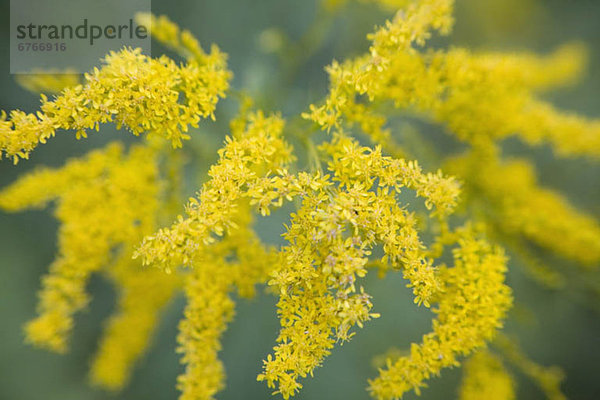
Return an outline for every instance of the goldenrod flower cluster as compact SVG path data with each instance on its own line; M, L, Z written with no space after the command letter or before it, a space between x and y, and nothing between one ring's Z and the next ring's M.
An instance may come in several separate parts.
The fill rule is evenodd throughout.
M465 237L458 240L459 247L453 251L454 263L453 268L443 268L440 272L440 281L444 283L439 292L437 318L433 324L433 332L423 336L423 343L411 345L410 355L388 363L385 369L380 371L380 377L370 382L370 390L376 399L388 399L399 398L407 391L414 388L418 395L424 381L437 374L445 367L458 365L457 357L471 353L475 349L480 348L493 337L497 328L501 327L502 321L511 304L511 296L508 287L503 284L506 267L505 257L501 250L492 248L488 243L475 239L468 232Z
M559 49L545 60L532 55L474 54L464 49L418 51L412 44L423 45L434 29L446 34L453 23L450 15L452 0L418 1L399 13L369 37L372 43L369 53L341 63L336 62L327 68L332 86L324 105L313 106L306 116L327 129L339 126L344 115L352 114L358 95L366 95L375 108L381 101L392 101L395 106L432 119L447 126L448 130L462 140L475 144L487 139L496 140L516 133L528 143L535 144L546 141L553 145L559 154L597 157L600 152L599 122L560 112L535 96L535 92L572 81L580 70L586 54L580 45L574 44Z
M483 350L473 355L465 364L464 372L459 394L460 400L475 400L483 398L493 400L515 400L515 391L513 379L507 371L499 358L485 350Z
M383 278L398 271L412 291L415 305L433 310L432 330L400 357L388 357L376 377L368 381L368 392L377 400L399 399L410 389L419 394L428 380L470 355L460 393L462 399L483 398L514 399L514 386L500 359L485 350L505 321L513 296L505 280L509 262L503 248L487 239L485 234L514 248L525 248L531 242L592 269L600 259L600 228L597 222L568 203L562 195L538 186L533 166L522 160L505 160L500 150L501 139L514 134L529 144L548 143L562 156L597 157L600 153L599 122L558 111L538 96L539 91L573 82L582 69L586 52L577 44L567 45L546 58L527 54L474 53L465 49L423 50L431 35L451 31L453 0L381 1L383 7L402 7L393 18L367 37L372 42L367 54L329 65L330 89L323 101L309 106L301 119L289 119L305 147L310 167L304 169L283 116L264 112L245 102L198 193L187 201L183 215L176 215L181 157L171 147L180 147L203 118L213 117L219 99L226 95L231 77L224 54L214 45L208 55L193 36L163 16L140 14L137 21L148 26L154 38L187 59L182 65L165 56L153 59L132 48L112 53L78 85L46 78L21 82L27 87L43 91L65 88L51 100L43 95L40 110L32 115L17 110L0 117L0 150L16 162L61 130L74 130L78 138L108 122L145 137L128 149L117 143L67 162L62 168L34 170L0 192L0 208L11 212L56 203L55 217L60 221L58 254L42 282L37 317L25 327L28 342L59 352L66 351L74 316L90 302L84 287L93 274L103 273L119 291L118 310L109 322L91 369L91 381L110 390L124 387L135 362L147 348L162 308L181 290L187 301L177 340L185 370L176 383L183 400L213 399L225 384L225 369L218 356L222 335L235 313L234 295L251 298L260 284L278 297L279 334L258 378L286 399L298 393L305 377L313 375L336 346L349 340L378 315L376 295L365 292L364 277L376 267ZM388 127L391 107L441 125L469 147L467 153L440 161L445 171L425 172ZM254 218L266 218L286 203L293 208L282 246L267 245L254 230ZM560 399L559 380L506 344L505 356ZM305 119L324 131L317 144ZM367 147L352 134L358 129L375 144ZM344 2L324 2L331 12ZM454 214L462 200L463 215Z
M560 279L554 271L541 267L528 249L527 240L565 257L590 266L597 266L599 261L600 225L592 217L570 205L562 194L538 186L534 168L526 162L503 161L500 149L502 139L514 134L530 145L550 144L559 156L584 156L596 161L600 153L600 122L557 110L538 96L540 92L574 82L581 73L587 56L582 45L575 43L564 45L548 56L540 57L529 54L475 53L459 48L447 50L419 50L434 28L445 34L451 26L451 0L416 1L369 36L372 43L368 53L341 63L335 62L327 68L330 79L329 95L321 105L311 105L305 116L326 130L357 127L374 142L381 144L389 153L406 155L406 150L391 136L384 111L389 109L389 102L396 109L443 125L446 131L469 145L471 151L462 158L451 158L445 166L465 183L472 210L480 210L476 200L486 196L484 205L486 221L493 235L509 237L507 243L541 281L556 286Z
M278 260L277 252L261 244L256 235L250 228L251 221L248 203L240 206L243 213L237 221L238 229L214 246L206 250L202 259L197 261L192 272L187 276L184 291L188 302L184 314L184 319L179 323L178 352L182 353L182 363L186 364L185 373L178 378L178 388L182 391L181 399L210 399L224 387L225 374L223 366L218 357L218 352L221 348L220 339L229 321L233 318L235 305L229 294L236 288L241 297L253 297L255 284L265 281L269 270Z
M11 112L8 120L5 112L0 116L0 151L17 162L19 158L27 158L30 151L54 135L58 129L74 130L78 138L87 136L87 130L98 130L101 123L114 122L118 128L124 127L136 136L142 133L159 135L171 140L174 147L180 147L183 140L190 138L186 133L190 126L196 126L201 118L212 117L219 97L223 96L228 86L230 74L223 66L223 57L207 57L211 62L201 63L194 61L180 66L165 56L154 60L140 53L141 49L124 49L119 52L113 52L105 58L103 67L85 75L85 83L66 88L52 101L43 94L40 112L28 114L17 110ZM179 100L183 95L184 101Z
M473 196L484 196L486 200L486 213L483 217L487 219L490 226L507 235L519 239L526 239L536 243L566 258L572 259L589 268L596 266L600 260L600 225L591 217L580 212L558 193L538 186L533 168L529 162L523 159L514 159L503 161L495 154L484 158L478 151L450 161L448 169L465 178L469 185L465 195L473 197L473 202L480 201Z
M60 169L37 169L0 193L0 205L3 209L14 211L35 207L42 207L51 202L56 202L55 214L60 223L57 258L50 267L50 271L42 280L42 288L39 295L38 316L25 327L27 340L38 346L61 352L66 351L68 338L73 326L74 314L86 307L89 297L85 290L90 275L100 272L105 273L116 284L120 291L117 314L110 321L92 369L92 380L110 388L120 388L126 381L133 363L145 350L161 309L172 296L179 283L178 278L167 276L152 270L142 269L141 264L132 259L133 249L143 236L155 230L161 206L161 185L155 161L157 150L149 145L136 145L126 153L120 144L112 144L102 150L94 151L83 159L70 161Z

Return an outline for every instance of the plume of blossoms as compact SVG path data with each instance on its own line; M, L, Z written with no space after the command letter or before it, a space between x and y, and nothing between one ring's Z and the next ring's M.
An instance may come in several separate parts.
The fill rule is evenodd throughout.
M42 207L51 202L56 202L55 216L60 222L57 257L43 279L37 308L38 316L26 325L26 339L35 345L59 352L65 352L74 323L74 314L85 308L90 300L85 288L92 273L103 273L115 283L120 293L117 312L108 324L97 355L92 365L91 379L95 382L112 389L120 388L127 381L134 361L143 353L156 326L160 310L170 300L179 284L179 279L142 268L140 263L132 259L132 252L137 242L145 235L155 229L161 205L161 185L155 160L157 153L155 146L144 145L134 146L127 155L120 144L112 144L104 149L94 151L82 159L72 160L60 169L38 169L3 190L0 194L0 208L12 211Z
M66 88L51 101L42 94L40 110L34 114L17 110L11 111L9 115L3 112L0 117L0 153L13 158L16 164L19 158L27 158L30 151L54 135L58 129L75 131L77 138L86 137L88 130L99 130L100 124L112 122L120 129L124 127L136 136L145 133L163 136L172 142L174 147L180 147L183 141L190 138L186 133L191 125L196 127L201 118L213 117L216 103L228 87L231 74L225 67L225 56L213 47L213 53L200 60L194 59L184 65L178 65L172 60L164 56L154 59L141 54L141 50L125 48L119 52L111 52L104 60L104 66L85 75L85 80L82 84Z
M478 201L482 196L486 198L483 212L477 212L476 218L486 223L491 234L501 239L517 254L533 277L545 284L560 286L564 280L561 273L545 266L530 250L532 243L591 268L597 267L599 262L600 225L592 216L570 204L562 194L538 185L534 167L527 161L503 161L499 145L504 138L515 135L530 145L549 144L560 157L582 156L595 161L600 153L600 122L558 110L539 96L540 92L575 82L581 74L587 55L582 45L573 43L562 46L549 56L541 57L526 53L474 53L464 49L420 50L434 29L446 34L451 26L452 0L414 1L396 13L395 17L370 35L371 45L368 53L340 63L335 61L327 69L330 80L330 91L323 103L311 105L304 117L326 130L357 127L373 141L392 154L406 156L406 149L400 147L387 126L390 103L395 109L441 124L445 130L471 147L467 155L442 160L445 169L457 175L465 184L466 194L465 199L471 211L479 210Z
M459 392L459 400L475 400L483 398L493 400L512 400L516 399L514 379L508 372L502 362L498 357L486 350L482 350L471 356L464 366L463 376Z
M183 200L165 189L179 184L178 170L165 173L159 167L164 160L176 166L181 160L166 146L181 147L190 126L196 127L201 118L213 117L217 101L226 94L231 76L222 53L214 45L207 55L193 36L164 17L140 14L137 21L149 27L154 38L187 59L182 65L164 56L153 60L134 48L112 53L78 85L43 78L28 85L43 91L64 86L52 101L43 95L41 110L32 115L16 110L0 118L0 150L16 162L60 130L74 130L79 137L109 121L147 139L127 152L118 143L67 163L63 168L36 170L0 192L0 207L11 212L57 202L56 217L60 221L59 254L42 283L37 318L26 326L27 339L36 345L65 352L74 317L90 301L84 287L92 274L104 272L119 288L119 310L109 323L91 368L91 381L109 389L120 389L126 383L135 361L147 347L162 307L181 289L187 301L177 340L185 370L176 383L184 400L209 400L224 388L225 370L218 356L222 336L235 313L233 295L252 297L258 284L267 285L276 296L280 328L272 354L267 355L258 378L286 399L298 393L306 376L311 376L338 344L349 340L377 314L377 301L363 288L363 277L375 267L383 277L398 271L412 290L415 304L434 311L433 327L401 357L389 357L367 390L376 399L397 399L412 389L419 393L429 379L473 353L460 395L467 400L479 384L495 385L503 399L514 395L508 375L484 349L502 325L512 302L511 290L506 284L507 258L501 247L491 244L474 224L455 225L451 219L464 186L468 208L483 200L490 215L476 216L492 234L533 241L592 267L599 258L600 229L594 220L575 209L557 194L539 188L527 164L503 162L498 151L498 140L517 133L527 143L549 142L561 155L597 157L597 122L560 112L536 97L536 91L571 82L580 71L585 55L579 46L566 46L547 58L491 53L474 54L463 49L419 51L434 32L448 33L452 25L452 0L369 0L382 5L404 8L368 37L372 44L367 54L329 66L330 89L325 99L302 115L330 134L317 146L303 135L317 167L301 172L282 116L243 108L199 192L187 202L184 215L175 215L173 204ZM441 124L469 146L471 152L448 161L447 166L463 180L437 172L424 172L418 162L407 160L387 125L385 102ZM287 201L295 206L281 248L265 245L253 229L254 216L267 217ZM559 380L506 344L505 356L559 397ZM366 148L349 133L357 125L376 145ZM420 201L425 204L427 224L421 224L417 215ZM517 175L516 184L507 191L506 176ZM418 200L407 202L405 192L415 194ZM565 246L555 244L568 234ZM169 226L160 228L165 220L175 221Z

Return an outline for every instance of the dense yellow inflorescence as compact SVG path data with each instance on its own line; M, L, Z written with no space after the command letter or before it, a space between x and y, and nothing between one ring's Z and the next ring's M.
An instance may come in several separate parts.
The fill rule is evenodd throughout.
M274 249L263 246L252 229L248 204L240 203L240 209L242 213L237 221L239 225L216 245L208 248L200 260L195 262L194 269L187 276L185 290L187 302L184 317L179 326L178 351L183 354L182 363L186 364L186 372L178 378L178 388L182 391L181 400L213 399L215 394L224 388L225 375L224 368L218 357L218 352L221 348L220 339L234 313L234 303L229 294L236 288L241 297L250 297L254 295L254 287L265 280L269 270L279 259Z
M513 400L516 398L515 393L515 385L513 379L507 371L499 358L485 350L476 353L465 363L462 381L459 392L459 400L477 400L481 399L498 400Z
M452 1L446 0L417 1L395 15L393 20L369 36L372 43L369 53L341 63L335 62L327 68L331 82L329 94L324 104L317 106L313 105L305 116L327 129L339 126L343 118L356 113L356 96L366 95L374 108L381 101L391 101L398 108L406 109L445 125L457 137L470 143L477 143L484 138L499 139L516 134L530 144L549 142L560 155L584 155L597 158L600 153L600 122L557 111L553 106L536 97L535 92L571 82L579 75L586 58L585 50L578 43L564 46L545 59L537 58L530 54L507 55L490 53L474 54L464 49L419 51L413 44L423 45L434 29L446 34L452 25L451 11ZM370 107L362 107L368 113Z
M450 161L448 169L463 177L468 184L466 192L467 200L475 203L485 201L485 216L490 226L511 237L525 239L535 243L566 258L574 260L589 268L597 266L600 261L600 226L592 216L583 213L568 203L566 199L558 193L538 186L533 168L526 160L520 159L501 161L495 153L485 156L480 153L475 152Z
M208 259L198 264L196 269L186 281L185 291L187 302L183 320L179 323L178 351L184 354L181 361L187 365L185 373L178 377L178 388L181 392L180 400L213 399L215 394L224 388L225 373L224 367L218 358L217 353L221 349L220 338L234 314L234 303L228 294L231 283L225 274L220 273L212 274L217 270L223 267L222 260L216 259Z
M119 52L113 52L105 58L103 67L85 75L85 81L80 85L66 88L52 100L43 95L40 111L30 114L17 110L11 112L8 119L5 112L0 117L0 150L6 157L13 157L15 163L21 158L27 158L30 151L54 135L58 129L74 130L78 138L87 136L87 130L98 130L101 123L113 122L119 128L124 127L136 136L145 133L163 136L171 141L174 147L180 147L183 140L190 138L186 133L191 125L196 127L201 118L212 117L218 100L228 88L230 74L224 67L224 58L220 52L218 57L209 57L210 63L201 63L194 60L180 66L165 56L153 59L141 54L141 49L124 49Z
M587 57L585 49L578 43L567 44L544 58L525 53L472 53L464 49L421 51L410 43L422 44L432 28L439 28L443 32L451 23L448 12L450 2L440 0L434 3L427 1L416 2L370 36L372 43L369 53L341 63L335 62L327 69L330 79L330 90L324 104L310 106L310 111L303 115L325 129L358 126L370 139L392 154L405 154L406 150L397 144L386 125L388 120L383 112L386 101L401 110L442 124L447 130L473 147L472 153L459 169L452 160L450 170L466 183L467 189L477 189L465 201L477 200L481 194L489 196L485 206L490 218L499 224L489 226L503 235L508 234L513 248L523 250L526 246L520 237L588 266L597 266L599 261L600 229L595 220L568 203L564 197L537 184L532 166L527 163L503 163L497 146L502 139L514 134L531 145L549 143L562 156L583 156L596 159L600 153L600 122L559 111L538 97L538 92L573 83L580 76ZM527 267L542 280L553 286L559 285L559 279L523 251L519 251ZM426 13L433 6L439 13ZM412 36L403 34L408 28Z
M18 160L61 130L74 130L79 137L109 121L147 139L127 150L115 143L56 169L37 169L0 192L0 209L16 211L56 202L55 214L60 223L58 256L43 279L37 318L26 326L27 341L55 351L65 351L75 315L90 302L84 287L93 273L103 272L118 289L117 312L108 322L91 369L91 381L110 390L120 390L129 379L134 364L148 346L162 309L180 289L187 301L177 340L185 370L176 383L183 400L212 400L225 385L225 368L219 357L222 336L235 313L234 297L253 297L257 285L266 285L277 298L277 313L281 325L272 354L267 355L258 378L287 399L302 389L302 379L312 375L336 346L351 339L368 321L378 317L377 300L364 290L363 278L375 266L383 277L398 271L412 291L415 304L433 311L432 330L400 356L388 357L368 386L370 394L379 400L398 399L412 389L419 395L427 380L469 355L460 399L482 398L514 399L513 382L499 360L484 349L502 326L513 300L505 280L508 260L502 248L487 241L482 230L518 249L530 242L593 268L600 259L600 227L590 216L569 205L564 197L538 186L532 166L523 160L504 161L500 149L502 139L515 134L528 144L549 143L559 155L597 157L600 152L599 122L560 112L539 97L541 91L572 83L580 74L587 54L579 44L570 44L543 58L529 54L475 53L462 49L422 50L433 33L447 34L452 26L453 0L364 0L387 7L403 8L367 38L372 42L368 53L327 67L331 85L326 98L301 115L329 134L317 143L305 131L296 136L305 145L310 168L303 172L282 116L253 110L249 101L244 101L239 116L231 121L231 131L198 194L187 201L184 214L176 216L181 161L166 144L179 147L202 118L213 117L217 102L230 87L225 55L214 46L207 54L188 30L182 30L165 16L137 15L138 22L148 27L155 39L187 60L181 65L166 57L149 58L136 48L108 54L102 67L87 74L82 84L41 77L20 82L26 88L61 92L51 100L42 95L42 109L33 115L16 110L0 118L0 154ZM423 171L418 162L405 159L406 150L389 127L390 107L437 123L469 146L466 154L439 162L458 177ZM265 245L254 229L254 216L267 217L286 203L294 208L280 247ZM561 399L559 375L538 366L505 343L506 356L554 398ZM454 213L464 188L464 207L477 223L456 224ZM368 148L350 134L357 128L376 144ZM325 1L324 5L331 13L346 1ZM176 221L169 227L159 228L164 220Z
M433 323L433 332L425 335L421 344L412 344L409 355L394 361L390 360L385 368L380 370L380 376L370 382L370 391L376 399L391 399L400 398L406 391L414 389L418 394L425 380L440 373L442 368L459 365L458 357L467 355L481 347L495 336L496 329L500 328L512 301L510 289L503 283L506 270L506 258L500 249L494 248L484 241L476 238L466 229L458 241L458 247L453 250L454 264L452 268L441 268L439 276L442 286L439 292L436 311L437 317Z
M137 254L142 255L146 264L156 264L168 270L181 264L190 266L196 256L202 253L202 249L238 226L234 219L239 215L238 202L250 195L266 204L258 206L261 213L265 214L272 202L281 202L280 197L288 196L284 191L298 191L301 187L298 182L277 181L284 194L276 192L274 197L266 199L257 186L274 182L276 176L263 180L261 175L272 171L278 175L285 175L285 167L293 158L290 147L281 137L284 121L276 116L265 116L261 111L250 116L246 129L232 132L233 136L228 138L225 145L219 152L220 161L209 170L209 179L196 198L191 198L186 208L187 218L179 217L177 222L170 228L162 229L152 236L146 237ZM291 187L286 187L289 182Z
M377 245L381 245L385 254L384 261L394 268L402 271L415 296L415 303L428 305L440 288L433 261L426 256L425 248L418 235L415 216L398 205L396 195L402 187L408 187L424 197L429 208L436 204L436 212L447 213L454 206L458 189L455 182L438 174L422 174L416 164L384 157L379 151L361 147L354 141L344 136L337 136L326 148L331 157L329 167L333 179L326 185L303 196L302 205L293 218L285 236L290 245L283 248L281 265L272 274L273 279L269 283L277 288L280 296L278 307L282 328L278 337L274 356L269 356L259 380L266 380L271 388L278 384L278 391L286 398L293 396L302 386L297 379L313 373L337 342L347 341L355 334L349 331L356 325L362 327L363 323L379 315L371 312L371 298L358 283L367 274L367 265L371 251Z
M161 309L170 299L179 284L178 280L152 270L142 269L141 264L132 260L132 251L142 237L155 229L160 208L160 182L155 158L157 150L154 146L136 145L126 154L120 144L112 144L102 150L94 151L83 159L70 161L62 168L36 170L0 192L0 208L12 211L42 207L52 201L56 202L55 214L60 223L57 257L51 266L49 274L43 278L38 307L38 317L26 325L26 339L38 346L61 352L66 351L68 338L73 326L74 314L86 307L90 300L84 288L93 273L103 272L116 283L120 293L116 314L109 323L92 368L91 378L94 382L112 389L121 388L128 379L133 363L146 349ZM152 293L152 298L146 298L148 293Z

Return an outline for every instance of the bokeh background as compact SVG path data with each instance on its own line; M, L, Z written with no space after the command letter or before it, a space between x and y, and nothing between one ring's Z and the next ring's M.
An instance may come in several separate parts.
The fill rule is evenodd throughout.
M57 224L50 209L13 214L0 213L0 400L176 399L175 378L182 371L175 349L176 325L182 314L183 300L180 296L168 307L149 352L136 367L131 383L123 392L112 394L89 387L86 371L106 318L114 307L114 291L101 276L95 277L88 286L94 297L87 312L79 314L69 354L55 355L23 344L22 325L34 315L39 280L55 255ZM166 15L195 34L203 44L216 43L230 56L230 67L235 76L232 86L249 91L266 110L281 110L284 116L296 115L325 94L327 82L323 68L334 58L340 59L365 51L369 44L364 36L386 17L386 12L363 4L349 4L325 23L326 29L319 31L320 45L307 51L279 56L268 51L276 49L281 34L297 42L320 14L316 0L184 0L176 1L153 0L153 13ZM556 105L589 116L600 117L600 2L595 0L457 0L455 32L448 38L434 38L433 46L457 45L477 49L549 51L564 42L576 40L584 42L590 50L590 65L580 85L547 95ZM515 289L516 307L508 328L518 333L527 355L544 365L561 365L567 376L563 389L570 399L592 400L600 398L600 332L599 305L575 283L563 291L548 290L529 280L513 265L509 274L509 284ZM366 287L374 295L375 309L382 317L367 324L351 342L336 348L312 379L306 379L298 399L367 399L366 380L376 374L371 358L393 346L403 348L429 330L431 313L413 306L410 293L397 276L382 281L368 275ZM228 373L227 388L217 396L221 399L269 399L270 390L255 378L274 343L278 327L274 299L261 291L255 300L238 302L237 315L224 337L222 357ZM542 184L562 190L573 203L595 216L600 217L600 170L597 164L579 160L555 160L548 148L530 149L516 142L507 144L507 151L535 158ZM81 155L114 139L136 140L107 126L87 140L78 142L70 135L61 135L35 150L30 159L13 166L9 160L0 161L0 188L14 181L18 176L40 165L61 166L66 158ZM230 99L220 103L216 121L202 124L187 149L191 161L186 178L189 195L197 188L227 131L227 122L238 104ZM0 109L36 110L39 98L19 87L9 73L9 0L0 0ZM424 399L454 399L461 370L447 370L420 395ZM452 145L438 127L418 123L417 127L441 149ZM260 233L275 238L283 229L283 212L259 225ZM515 373L519 380L518 399L543 399L543 395L535 386ZM436 167L435 160L419 159L427 167ZM152 52L159 55L164 49L156 45ZM412 392L406 398L417 398Z

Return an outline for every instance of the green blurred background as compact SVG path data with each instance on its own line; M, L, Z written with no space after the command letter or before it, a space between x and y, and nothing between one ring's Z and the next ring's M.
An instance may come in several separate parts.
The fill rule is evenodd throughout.
M0 213L0 400L174 399L179 395L175 389L176 376L182 371L175 350L176 325L182 314L183 300L180 296L168 308L148 354L139 362L129 386L122 393L112 394L91 388L87 381L87 367L94 352L104 321L114 307L114 290L100 277L93 278L88 288L94 297L88 311L78 315L70 352L62 357L23 344L22 325L34 315L39 280L55 255L57 224L50 209L13 214ZM313 0L260 0L243 2L234 0L152 1L153 13L166 15L195 34L204 45L215 42L229 55L234 89L247 89L267 110L281 110L284 116L296 115L325 94L327 81L323 68L334 58L340 59L362 52L369 46L365 37L387 14L371 6L350 4L331 20L320 47L293 70L290 61L265 52L265 30L276 28L294 40L300 39L318 13L318 4ZM455 32L448 38L434 40L434 46L452 44L477 49L524 50L547 52L565 41L582 40L591 51L590 66L582 84L547 96L559 106L589 116L600 116L600 2L593 0L458 0ZM564 368L567 378L563 387L569 399L600 399L600 323L598 302L572 285L565 291L550 291L525 278L518 268L511 268L509 284L514 288L517 306L525 304L534 318L511 319L508 323L511 332L517 332L529 357L545 365L556 364ZM367 399L366 379L375 375L371 359L392 346L404 348L430 329L431 313L414 306L409 292L397 275L383 280L367 276L366 290L374 295L375 310L383 316L367 324L351 342L336 348L312 379L306 379L298 399ZM278 327L275 310L275 299L261 292L255 300L238 302L236 318L224 336L222 357L227 371L227 389L217 396L221 399L271 399L270 390L255 378L273 345ZM529 149L516 142L507 144L507 151L533 157L538 164L541 183L562 190L573 203L595 216L600 216L600 170L597 164L579 160L554 160L548 148ZM35 150L30 159L14 167L9 160L0 161L0 188L12 182L20 175L38 165L61 166L67 157L78 156L115 139L136 140L107 126L87 140L78 142L69 135L61 135ZM227 123L238 103L230 99L220 103L216 121L202 124L190 146L189 155L194 158L187 182L190 195L198 185L206 169L200 166L215 159L214 151L227 132ZM9 0L0 1L0 50L3 55L0 65L0 109L36 110L40 99L17 86L9 72ZM420 397L424 399L455 399L461 369L445 370ZM284 212L259 223L260 232L276 237L283 230ZM540 399L544 397L536 387L517 373L519 399ZM417 127L442 148L450 141L437 127L421 124ZM421 160L426 167L436 167L435 160ZM152 49L157 54L164 50L158 45ZM412 392L406 398L417 398Z

